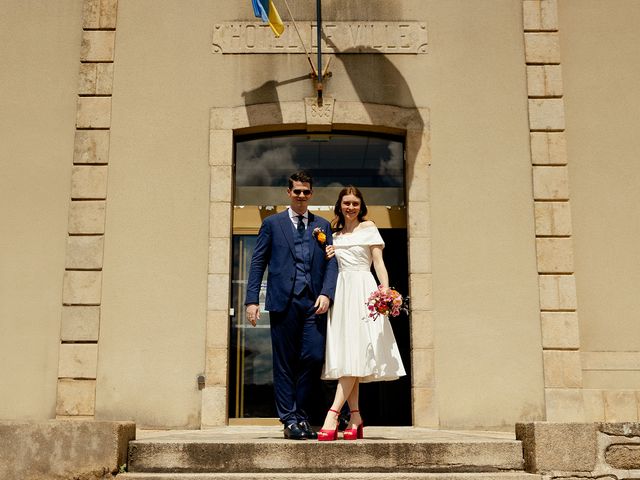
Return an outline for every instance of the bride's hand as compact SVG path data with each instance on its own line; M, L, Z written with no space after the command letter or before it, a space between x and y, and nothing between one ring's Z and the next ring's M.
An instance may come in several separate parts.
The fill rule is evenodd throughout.
M333 245L327 245L325 251L325 257L327 260L331 258L335 255L335 249Z

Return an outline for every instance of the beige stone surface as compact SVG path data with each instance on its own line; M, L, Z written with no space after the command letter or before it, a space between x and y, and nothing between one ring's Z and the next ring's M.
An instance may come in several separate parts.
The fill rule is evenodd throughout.
M75 137L74 153L73 164L107 164L109 157L109 138L110 132L107 130L77 130Z
M543 236L568 236L572 234L571 223L571 208L569 202L535 202L535 219L536 235Z
M578 317L577 312L541 312L542 348L551 349L578 349L580 345Z
M58 391L56 409L56 415L93 415L95 411L95 398L96 380L59 379L58 384Z
M529 65L527 68L527 75L528 97L557 97L562 96L563 92L561 65Z
M435 389L426 387L412 387L413 415L413 425L419 427L425 427L438 428L439 424L439 415Z
M89 305L95 305L100 304L101 296L102 276L102 272L98 271L66 271L64 274L64 280L62 296L63 304L68 305L80 304Z
M219 237L209 238L209 273L226 274L230 271L231 243L230 238Z
M208 311L207 314L206 347L211 348L224 349L228 348L229 342L229 325L230 319L228 311L218 310ZM236 312L236 315L240 315L240 312Z
M566 136L564 132L533 132L530 134L531 150L531 156L533 165L566 165L568 161L567 152Z
M411 202L428 202L430 197L429 178L429 173L428 158L421 158L421 156L425 156L429 153L428 149L428 145L424 146L420 145L420 150L417 154L414 162L410 161L406 163L406 193L407 199ZM411 158L411 152L408 151L411 144L407 143L405 148L407 149L407 157Z
M76 126L79 128L109 128L111 123L111 97L82 97L78 99L77 105Z
M95 379L97 370L98 344L60 344L60 351L58 373L58 378L87 379Z
M525 33L525 58L527 64L560 64L560 41L558 33Z
M413 310L432 310L433 306L432 299L432 274L425 274L417 273L410 275L410 286L411 308Z
M603 392L605 412L605 420L608 422L638 422L638 411L636 395L635 391L625 390L609 390Z
M103 262L104 238L103 234L96 236L69 236L67 239L67 251L65 268L70 269L101 269Z
M523 7L524 27L525 31L553 31L558 29L557 0L523 0Z
M72 199L89 199L93 200L100 199L106 199L107 191L108 166L74 166L72 169L72 174L71 193Z
M418 348L414 347L412 350L412 387L425 387L434 388L435 384L434 357L434 349Z
M94 95L96 92L96 87L97 65L96 63L84 63L80 65L78 83L78 93L86 95Z
M585 389L582 390L582 394L584 406L584 420L588 422L605 422L605 412L603 392L602 390L594 389Z
M202 428L225 425L227 420L227 404L228 400L227 393L227 388L223 386L211 386L203 388L202 392L202 411L201 422Z
M101 28L116 28L116 27L118 0L100 0L100 17L99 23Z
M111 95L113 89L114 63L98 63L96 70L96 89L95 93L98 95Z
M221 237L226 238L229 236L231 229L231 204L227 202L211 202L209 211L210 217L209 226L210 226L209 237Z
M430 206L428 202L412 202L408 207L407 211L408 233L412 238L425 237L431 237L430 220Z
M425 349L431 349L434 345L434 326L433 313L429 311L416 310L411 312L411 342L412 348Z
M572 423L534 422L516 424L516 438L522 441L525 461L525 471L532 473L573 472L591 472L596 468L597 454L597 442L596 425L584 423Z
M529 99L529 118L531 130L549 131L560 131L565 129L564 99L554 98L545 98L543 99Z
M228 274L208 274L208 310L227 310L229 307L229 285L230 275Z
M582 390L577 388L545 388L546 412L546 420L552 422L581 422L585 421L583 399L581 394Z
M61 341L97 341L99 333L100 313L100 307L96 306L64 306L62 310L60 337Z
M115 31L84 31L82 36L81 53L80 59L84 62L110 62L114 60L115 36Z
M73 234L104 234L105 229L106 201L72 201L69 206L68 215L68 233Z
M640 469L640 445L626 445L618 444L609 446L605 453L605 460L612 468L628 470Z
M571 238L536 238L536 244L538 264L538 269L540 273L570 273L574 271L573 258L573 246Z
M228 378L228 362L229 352L227 348L207 348L206 353L205 380L205 387L219 386L226 387Z
M546 350L543 353L545 387L550 388L578 388L582 386L582 374L580 360L580 355L578 351ZM548 405L548 396L547 398L547 407Z
M409 242L409 268L411 273L432 273L431 250L431 239L422 237L418 238L412 238Z
M543 310L575 310L577 306L575 275L539 275L540 301L540 308Z
M101 0L82 0L82 27L85 29L96 29L100 27L100 6Z
M591 370L640 370L640 352L625 352L611 351L595 352L583 351L581 355L584 369Z
M231 166L233 161L233 134L232 130L217 130L211 129L209 138L210 142L209 147L209 163L213 166Z
M210 166L210 202L228 202L231 197L233 177L232 176L233 170L231 166Z
M569 200L569 188L568 171L566 167L560 166L533 166L533 178L534 200Z

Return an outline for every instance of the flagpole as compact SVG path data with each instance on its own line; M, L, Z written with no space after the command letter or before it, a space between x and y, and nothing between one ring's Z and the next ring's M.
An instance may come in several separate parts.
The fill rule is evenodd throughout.
M322 104L322 91L323 87L322 83L323 79L322 60L322 52L321 48L322 36L322 27L321 4L321 0L316 0L317 22L317 87L318 105L321 106Z

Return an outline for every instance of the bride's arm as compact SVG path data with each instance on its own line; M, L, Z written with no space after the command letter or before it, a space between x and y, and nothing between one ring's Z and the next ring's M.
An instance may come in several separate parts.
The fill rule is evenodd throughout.
M386 267L384 263L382 252L383 248L379 245L374 245L370 247L371 249L373 264L376 274L381 285L388 288L389 286L389 282L388 275Z

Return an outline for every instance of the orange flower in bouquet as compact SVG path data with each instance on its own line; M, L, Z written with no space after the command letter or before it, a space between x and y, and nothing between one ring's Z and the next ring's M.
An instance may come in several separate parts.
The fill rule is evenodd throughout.
M403 297L397 290L380 285L377 290L372 293L369 297L366 304L369 311L369 317L375 320L381 315L396 317L402 312L409 314L408 297Z

